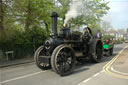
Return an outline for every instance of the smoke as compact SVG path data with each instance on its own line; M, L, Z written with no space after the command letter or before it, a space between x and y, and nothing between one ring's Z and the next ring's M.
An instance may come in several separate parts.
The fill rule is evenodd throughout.
M65 25L70 19L75 18L80 15L83 4L82 5L82 0L78 0L80 1L76 1L71 4L70 7L69 11L66 13L64 23Z
M88 7L90 0L76 0L75 2L71 3L69 11L66 13L65 17L64 24L67 24L69 20L73 18L74 19L79 16L81 15L88 16L88 17L92 15L93 14L92 10Z
M112 21L112 17L110 12L108 12L107 15L106 15L101 18L102 20L100 23L100 24L102 28L103 29L107 32L110 28L113 28L112 23L111 25Z

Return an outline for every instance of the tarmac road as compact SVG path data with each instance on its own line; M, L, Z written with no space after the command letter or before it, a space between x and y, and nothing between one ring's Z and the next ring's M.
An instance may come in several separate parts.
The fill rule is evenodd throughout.
M14 66L7 67L3 68L0 68L0 85L128 85L128 81L127 76L125 78L113 76L114 75L109 73L106 71L110 69L112 65L109 65L113 63L109 60L115 61L111 59L117 58L114 56L117 56L120 51L126 46L128 46L128 44L117 44L119 45L115 45L114 52L113 56L109 57L104 57L101 63L94 64L94 63L88 61L84 64L80 65L80 64L76 66L75 71L71 74L67 76L61 77L51 70L43 71L36 67L35 63L31 63ZM109 63L108 64L108 65L105 64Z

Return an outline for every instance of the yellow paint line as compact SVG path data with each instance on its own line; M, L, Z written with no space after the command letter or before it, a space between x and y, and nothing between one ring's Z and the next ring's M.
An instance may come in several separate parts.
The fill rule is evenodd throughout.
M109 62L103 67L103 70L107 73L111 75L119 78L128 79L128 76L126 75L122 75L118 73L110 71L110 69L112 65L117 59L119 56L128 46L125 47L121 50L117 56L116 56Z

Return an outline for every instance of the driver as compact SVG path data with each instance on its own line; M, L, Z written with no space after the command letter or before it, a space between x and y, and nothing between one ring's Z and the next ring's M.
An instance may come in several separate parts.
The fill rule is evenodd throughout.
M92 32L90 28L88 27L86 27L85 30L83 37L83 41L87 43L88 45L91 41L93 36L92 37Z
M86 49L84 51L85 55L86 54L89 54L89 45L91 42L93 37L91 29L88 27L86 27L85 30L84 34L82 38L85 43L84 46ZM89 55L87 55L87 56L88 56Z

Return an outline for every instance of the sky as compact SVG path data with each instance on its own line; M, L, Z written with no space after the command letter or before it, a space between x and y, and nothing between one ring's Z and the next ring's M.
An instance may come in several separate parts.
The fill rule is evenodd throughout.
M109 22L110 22L114 29L124 29L128 28L128 0L107 0L105 1L109 1L111 2L107 5L111 8L110 9L108 13L104 18L104 20L108 21Z

